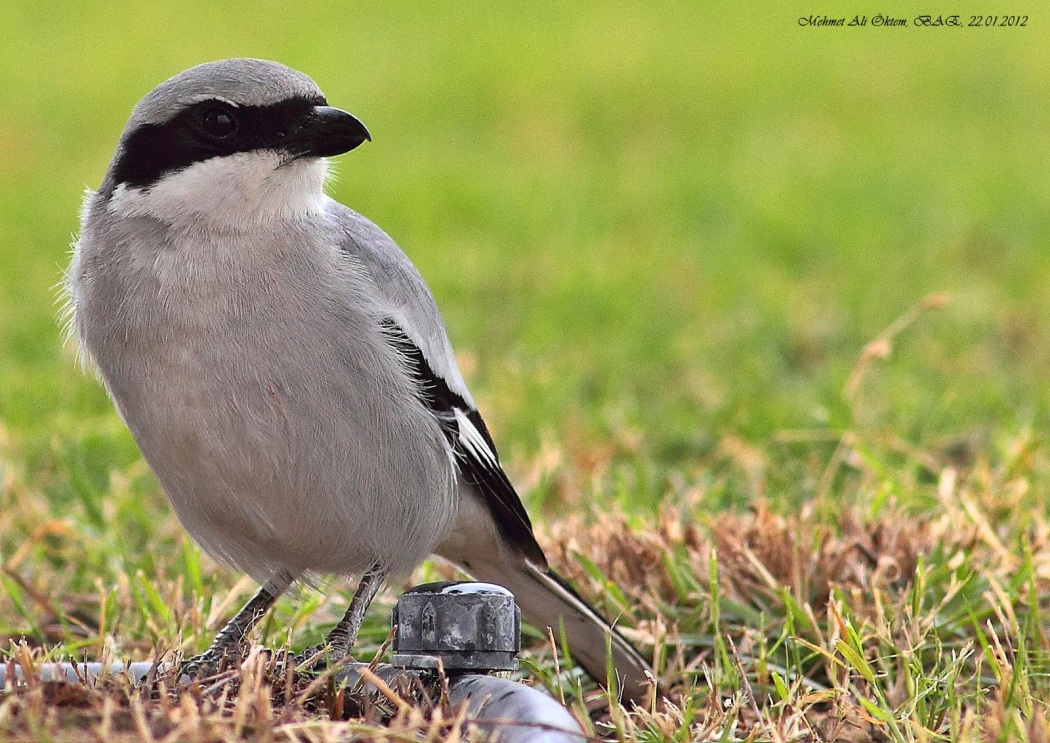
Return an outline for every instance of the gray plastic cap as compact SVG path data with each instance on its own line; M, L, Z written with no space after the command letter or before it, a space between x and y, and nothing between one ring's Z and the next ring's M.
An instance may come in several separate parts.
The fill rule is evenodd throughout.
M417 586L401 595L392 615L392 623L396 628L391 665L412 669L435 669L440 665L447 670L511 671L517 668L516 654L520 648L520 612L510 591L498 585L478 582L436 582Z

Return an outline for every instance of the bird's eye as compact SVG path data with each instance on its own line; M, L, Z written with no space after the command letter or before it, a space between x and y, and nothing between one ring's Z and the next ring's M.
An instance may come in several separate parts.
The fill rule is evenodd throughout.
M211 137L218 139L226 139L230 137L237 131L239 124L232 110L226 107L215 106L207 109L202 113L201 125L204 132Z

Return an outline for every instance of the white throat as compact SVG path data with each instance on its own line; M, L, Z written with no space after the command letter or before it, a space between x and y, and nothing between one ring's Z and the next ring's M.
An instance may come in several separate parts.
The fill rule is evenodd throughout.
M328 172L327 160L317 158L305 158L285 163L281 155L272 151L259 150L220 157L214 157L165 176L151 186L138 188L122 184L115 189L108 210L116 216L150 216L173 226L195 230L248 231L264 227L274 222L288 221L322 213L324 200L324 185Z

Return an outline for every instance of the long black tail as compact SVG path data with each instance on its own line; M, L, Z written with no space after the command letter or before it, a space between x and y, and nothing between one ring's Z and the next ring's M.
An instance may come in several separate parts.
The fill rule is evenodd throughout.
M513 593L526 621L540 628L552 627L556 637L563 625L570 655L590 676L603 685L607 679L607 645L611 651L612 663L624 703L631 702L644 706L652 688L646 672L651 668L638 651L604 619L561 578L551 571L538 568L525 559L518 558L496 564L472 561L469 572L477 579L505 586Z

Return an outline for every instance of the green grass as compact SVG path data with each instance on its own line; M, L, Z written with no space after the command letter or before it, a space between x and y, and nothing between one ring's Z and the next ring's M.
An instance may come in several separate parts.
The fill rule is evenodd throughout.
M865 8L770 7L745 13L733 3L564 4L265 2L158 6L101 1L0 6L0 348L0 633L75 654L149 658L157 648L199 650L237 578L201 557L186 539L101 388L62 347L55 301L84 186L98 186L130 107L154 84L193 63L236 54L274 58L303 70L370 127L375 141L340 159L333 194L388 229L417 263L436 295L474 392L552 553L612 612L619 599L596 575L614 575L628 601L641 645L667 647L665 678L679 691L696 681L677 712L620 718L620 735L645 739L805 739L807 726L833 723L894 740L1043 739L1048 721L1047 428L1050 421L1050 30L1040 7L956 8L968 12L1030 12L1026 29L802 29L798 15L865 13ZM312 643L340 608L309 592L282 603L262 631L267 643ZM594 507L624 510L635 534L611 551L628 567L592 554L593 574L573 568L588 522L565 518ZM820 567L821 545L868 541L869 568L852 551L821 591L795 583ZM719 529L728 518L752 525L794 515L790 529L754 532L749 546L773 583ZM877 535L909 527L916 557L889 572L899 548ZM934 293L948 300L898 330L893 323ZM863 349L889 327L893 353L881 359ZM367 652L386 636L378 609L362 641ZM793 555L816 555L794 572L772 570ZM17 729L4 712L29 697L0 702L0 729ZM656 561L652 574L629 569L645 555ZM233 605L251 589L239 583Z

